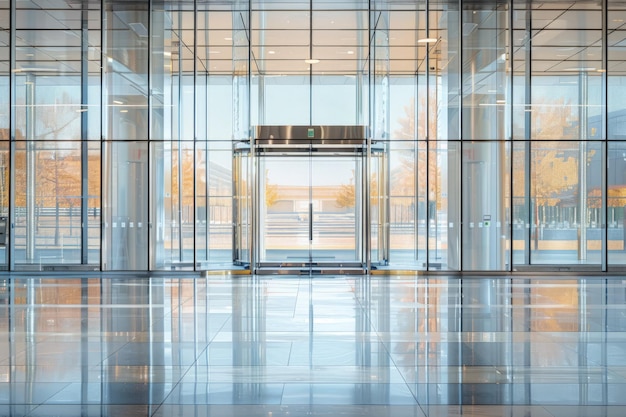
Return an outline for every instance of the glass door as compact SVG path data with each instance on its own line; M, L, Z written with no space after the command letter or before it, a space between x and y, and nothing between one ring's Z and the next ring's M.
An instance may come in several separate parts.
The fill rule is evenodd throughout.
M312 156L311 161L311 207L312 219L310 240L311 244L311 259L312 265L331 265L340 267L345 264L357 263L361 261L360 252L362 230L360 226L362 198L361 175L361 157L354 156Z
M267 152L260 154L258 159L259 193L258 197L259 215L258 267L276 272L278 268L288 273L310 273L330 271L346 268L362 268L362 218L363 189L362 184L362 153L330 152L321 152L309 147L295 152Z
M310 262L310 224L311 220L310 207L310 163L308 152L306 155L288 156L264 156L260 158L259 199L260 210L259 223L260 236L259 243L260 256L259 261L265 265L280 266L287 264L300 264L304 266Z

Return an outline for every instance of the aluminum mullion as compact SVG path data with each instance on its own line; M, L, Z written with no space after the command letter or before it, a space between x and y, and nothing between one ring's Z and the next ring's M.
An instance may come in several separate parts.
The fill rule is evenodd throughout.
M81 26L81 127L81 229L81 264L84 265L88 264L89 236L89 222L88 215L89 193L88 181L89 147L88 113L87 111L89 102L88 91L89 82L88 61L88 3L83 3Z
M531 193L532 169L532 144L531 139L532 117L532 89L531 85L532 75L532 47L531 43L532 25L532 10L526 10L526 25L525 30L526 34L525 51L525 61L524 76L525 84L524 129L524 145L525 149L524 162L525 188L524 203L527 213L527 227L524 233L525 242L524 261L525 266L531 266L532 237L531 234L533 223L533 217L531 201L532 197Z
M509 223L508 227L509 233L509 248L508 267L507 271L513 271L513 262L514 258L513 239L514 228L513 225L514 195L514 147L513 137L514 127L513 107L514 97L514 9L513 0L509 0L508 4L509 10L508 17L509 45L508 54L509 58L508 65L509 75L508 79L509 85L509 107L508 111L509 117L509 135L508 139L510 148L509 152L510 156L509 161L509 208L508 213ZM505 219L501 219L503 225Z
M104 200L103 196L105 183L103 174L106 170L104 157L105 153L105 143L104 139L105 125L107 119L108 109L105 105L105 63L105 59L106 29L106 23L105 0L100 0L100 92L100 130L99 134L100 142L100 171L99 186L100 194L99 198L100 204L100 236L99 259L99 268L102 272L105 268L105 255L104 251L106 239Z
M607 272L609 267L608 250L608 137L608 59L608 0L602 0L602 71L601 91L602 97L601 101L602 109L601 111L603 139L601 149L602 159L601 197L603 210L602 229L601 258L601 270Z
M151 192L152 166L152 158L155 154L151 146L151 140L154 136L152 121L153 102L152 87L153 78L152 75L152 53L148 53L147 56L147 76L148 94L147 99L148 109L146 117L148 134L147 143L147 160L146 164L147 168L146 172L148 185L147 202L146 206L147 210L147 218L148 220L146 253L147 259L146 270L152 270L152 266L157 264L153 254L159 252L153 250L152 239L152 218L153 212L152 207L153 203L150 199ZM153 30L153 21L152 17L153 5L153 0L148 0L148 30L149 36L147 44L148 51L152 52L154 35Z
M9 58L11 71L9 75L10 80L9 91L9 110L10 118L9 122L10 138L9 163L9 201L7 225L7 229L8 239L7 243L8 247L7 256L8 271L15 270L15 235L14 231L15 219L14 220L16 199L15 192L16 185L15 164L15 156L16 148L15 144L16 116L15 112L16 106L16 99L15 95L16 87L16 78L14 69L16 69L16 0L9 0L9 5L10 25L9 30L10 34L9 49Z
M463 271L463 262L464 258L463 243L463 183L462 185L464 169L463 168L463 112L464 103L463 72L464 57L463 50L463 37L459 35L463 32L459 32L458 42L459 50L458 74L459 90L459 110L458 131L459 137L458 154L458 170L459 174L456 178L457 185L459 189L459 194L461 197L459 201L458 226L459 231L457 243L458 263L457 267L458 271ZM463 0L458 0L459 14L459 28L463 28ZM450 260L448 259L447 269L450 270ZM438 221L435 217L435 224L438 228ZM449 152L448 157L449 160Z
M193 236L192 245L193 255L192 253L193 270L197 270L197 213L198 201L197 199L196 174L198 172L196 163L197 159L198 124L197 93L197 82L198 78L197 73L197 42L198 44L197 33L198 7L197 0L194 0L193 5L193 23L193 95L193 146L193 176L192 193L194 202L193 207L192 219L193 221L192 230ZM194 328L196 327L194 323Z

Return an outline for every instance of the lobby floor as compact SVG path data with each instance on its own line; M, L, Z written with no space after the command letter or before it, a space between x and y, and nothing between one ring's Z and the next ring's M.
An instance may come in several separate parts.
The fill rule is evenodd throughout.
M206 278L138 278L117 276L101 278L50 278L0 277L0 416L148 416L291 417L308 416L375 417L434 416L584 417L626 416L626 282L620 278L573 277L564 278L400 276L344 277L283 277L213 276Z

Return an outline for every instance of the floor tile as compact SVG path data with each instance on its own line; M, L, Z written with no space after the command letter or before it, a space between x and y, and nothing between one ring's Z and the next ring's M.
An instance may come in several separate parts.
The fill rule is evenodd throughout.
M416 406L342 405L283 405L279 406L271 405L177 405L164 404L154 413L153 417L221 417L225 416L242 417L368 417L426 417L420 407Z
M176 386L164 402L168 404L247 404L251 405L256 404L280 404L283 393L283 384L235 383L231 384L203 383L181 383Z
M402 384L286 384L284 390L283 399L282 404L309 404L358 405L409 405L416 404L415 399L406 385Z
M165 277L145 279L96 278L66 280L22 277L6 281L24 293L32 285L39 298L32 305L20 304L10 307L15 316L8 320L9 307L0 306L0 415L111 415L286 416L501 416L514 417L626 416L626 297L622 281L591 277L563 279L423 276L321 277L213 277L204 279ZM86 304L80 296L80 284L90 289Z

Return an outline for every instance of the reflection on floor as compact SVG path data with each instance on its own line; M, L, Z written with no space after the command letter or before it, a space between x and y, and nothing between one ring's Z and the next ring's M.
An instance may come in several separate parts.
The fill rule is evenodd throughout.
M362 277L308 278L286 277L134 278L51 279L45 277L0 279L0 415L65 416L349 416L490 416L527 417L626 416L626 281L614 278L557 278Z

